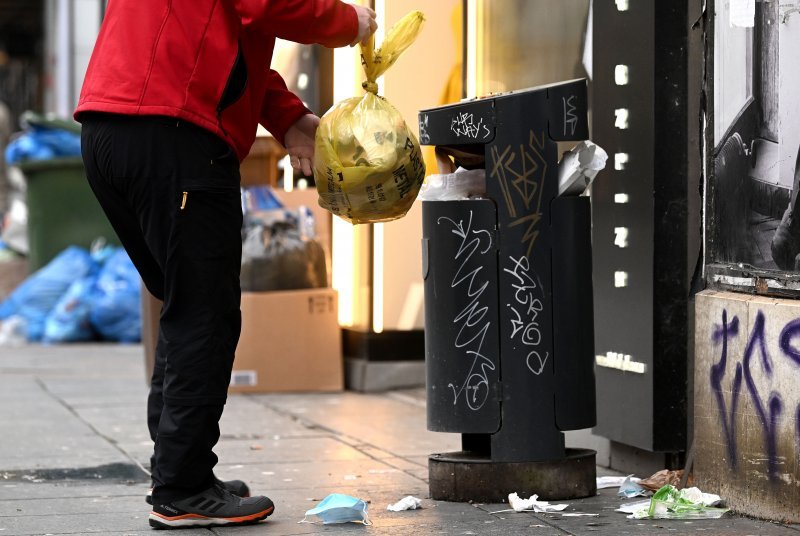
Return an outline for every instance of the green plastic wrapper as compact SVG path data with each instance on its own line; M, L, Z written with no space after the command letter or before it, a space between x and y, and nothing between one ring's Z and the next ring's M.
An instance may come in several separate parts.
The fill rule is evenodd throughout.
M680 490L671 485L666 485L661 488L651 497L649 507L634 513L633 517L639 519L714 519L722 517L729 509L707 506L703 502L702 493L696 488Z

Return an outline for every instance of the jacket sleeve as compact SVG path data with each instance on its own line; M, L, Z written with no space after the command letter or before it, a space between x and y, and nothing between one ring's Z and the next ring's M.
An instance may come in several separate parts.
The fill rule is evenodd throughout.
M250 19L256 28L268 35L304 44L318 43L327 47L339 47L348 45L354 41L358 33L358 23L357 14L353 6L338 0L236 0L237 11L243 19Z
M260 122L281 144L285 146L284 138L287 130L303 115L312 113L295 94L289 91L280 74L270 68L267 78L267 86L261 107Z

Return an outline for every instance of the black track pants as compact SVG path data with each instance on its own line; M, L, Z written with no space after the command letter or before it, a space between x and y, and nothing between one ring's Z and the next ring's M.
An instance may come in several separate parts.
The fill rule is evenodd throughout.
M189 496L210 486L217 458L211 450L219 438L219 421L225 401L241 325L239 276L241 259L241 213L239 163L232 149L216 135L186 122L166 117L142 117L86 113L82 118L82 152L89 184L150 292L164 302L148 407L148 425L155 444L152 462L155 501L163 503Z

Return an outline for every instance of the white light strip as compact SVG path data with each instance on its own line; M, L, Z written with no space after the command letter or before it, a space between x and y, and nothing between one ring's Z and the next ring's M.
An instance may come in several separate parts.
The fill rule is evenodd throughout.
M385 37L386 27L385 29L386 17L385 0L375 0L375 5L374 9L376 13L376 18L378 26L374 36L376 40L374 40L376 47L381 47ZM377 81L379 95L385 95L384 76L380 76Z
M363 71L360 64L360 52L358 47L342 47L333 49L334 63L333 103L358 95L357 90L360 90L360 82L357 82L358 78L357 73Z
M615 0L616 8L617 6L618 11L627 11L629 8L629 0Z
M631 355L614 352L608 352L604 355L596 355L595 361L598 366L607 368L616 369L625 372L630 372L640 374L644 374L648 368L645 363L635 361Z
M628 287L628 273L624 271L615 271L614 276L614 287L618 288Z
M629 155L626 153L614 153L614 166L615 170L624 170L626 165L629 160Z
M614 110L615 116L615 127L622 129L628 129L629 110L626 108L619 108Z
M473 98L477 96L478 72L478 0L467 0L467 26L466 30L467 34L467 57L464 62L466 66L466 98Z
M614 203L621 204L625 204L629 202L629 198L628 194L624 193L618 193L614 195Z
M384 224L378 223L373 225L373 252L372 275L372 328L374 333L381 333L384 329ZM385 0L375 0L374 4L377 17L378 27L375 34L375 42L378 47L382 46L386 31L386 11ZM385 94L384 85L385 77L381 76L377 81L379 95Z
M344 326L353 326L354 320L356 267L355 266L355 231L352 225L338 217L332 216L332 287L338 292L339 308L339 325ZM359 47L340 47L333 50L334 60L333 103L358 95L361 90L360 85L360 74L363 70L360 63Z
M627 227L615 227L614 229L615 237L614 244L620 248L624 248L628 247L628 237L629 231Z
M354 303L353 299L354 293L354 233L352 225L338 217L332 216L332 286L338 293L339 309L338 313L340 326L352 326L354 322Z
M285 192L292 192L294 186L293 182L294 180L294 176L293 169L290 163L290 156L287 154L283 159L283 188Z
M615 66L614 78L616 84L621 86L629 84L629 70L627 65L620 64Z
M372 324L373 332L380 333L384 331L384 223L377 223L373 225L373 286L372 284L373 301Z

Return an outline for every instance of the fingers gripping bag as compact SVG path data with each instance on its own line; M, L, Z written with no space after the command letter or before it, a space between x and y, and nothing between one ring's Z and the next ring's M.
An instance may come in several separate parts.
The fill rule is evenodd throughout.
M384 98L377 95L377 80L416 38L422 27L424 16L420 11L413 11L401 19L389 30L381 47L375 50L373 35L362 48L362 61L366 74L366 80L362 85L367 92L361 97L355 97L341 101L323 116L316 134L315 145L314 170L320 205L334 214L354 224L388 221L404 216L415 200L425 175L425 168L417 138L407 126L399 112Z

